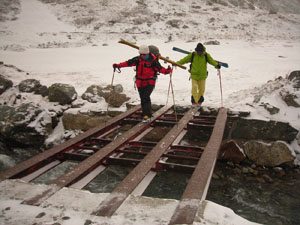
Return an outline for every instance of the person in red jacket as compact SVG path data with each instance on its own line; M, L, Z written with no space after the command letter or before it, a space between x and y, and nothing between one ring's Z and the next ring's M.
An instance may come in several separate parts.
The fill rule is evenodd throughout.
M139 53L140 55L126 61L118 64L114 63L113 66L114 70L124 67L131 67L136 66L136 79L135 83L138 90L141 102L143 122L149 122L152 115L151 99L150 96L155 86L157 75L157 73L169 74L173 71L171 67L165 68L161 66L156 56L150 52L149 47L145 45L141 45L139 48Z

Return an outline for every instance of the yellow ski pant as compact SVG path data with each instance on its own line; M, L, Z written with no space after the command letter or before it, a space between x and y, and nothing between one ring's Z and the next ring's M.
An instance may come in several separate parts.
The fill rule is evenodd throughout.
M205 89L206 80L199 80L191 79L192 81L192 86L191 93L196 103L198 103L198 102L200 98L200 97L204 95Z

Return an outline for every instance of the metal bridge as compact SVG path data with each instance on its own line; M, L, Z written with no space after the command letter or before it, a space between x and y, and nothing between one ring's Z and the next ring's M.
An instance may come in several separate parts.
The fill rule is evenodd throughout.
M5 171L0 174L0 181L7 179L20 179L26 182L30 182L60 164L66 160L73 160L80 161L77 165L53 181L44 192L23 201L22 204L38 206L64 187L83 188L108 167L112 164L127 164L135 166L132 170L107 197L98 207L93 210L93 215L111 217L130 194L142 195L145 190L157 173L162 170L171 170L188 171L192 174L179 203L170 220L169 224L192 224L203 199L205 199L221 144L227 119L227 109L220 108L217 116L200 115L199 108L190 108L187 112L180 114L174 112L171 106L163 107L154 113L150 123L141 123L141 109L138 105L102 124L60 145L54 147ZM178 145L189 129L208 129L212 133L205 147L186 146ZM158 125L171 128L159 142L141 141L144 136ZM124 126L130 124L131 128L112 140L110 136ZM176 159L176 163L171 161Z

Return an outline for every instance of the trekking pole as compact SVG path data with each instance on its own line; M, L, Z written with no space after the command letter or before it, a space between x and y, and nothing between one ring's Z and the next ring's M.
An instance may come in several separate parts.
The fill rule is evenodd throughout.
M108 98L108 103L107 107L106 116L108 119L108 112L111 98L113 87L114 77L116 69L114 67L113 72L111 83L110 92ZM119 70L116 72L120 72L118 73L122 72L120 70L118 67Z
M170 86L171 86L171 77L170 76L169 87L168 86L167 101L166 101L166 106L168 104L169 92L170 92ZM171 75L170 75L171 76Z
M220 69L218 69L218 73L220 86L221 98L221 106L223 109L223 99L222 88L221 75Z
M169 87L171 87L172 94L173 98L174 111L175 117L176 122L178 122L177 114L176 111L176 107L174 93L172 81L172 75L174 67L174 64L172 67L172 72L170 74L170 80Z

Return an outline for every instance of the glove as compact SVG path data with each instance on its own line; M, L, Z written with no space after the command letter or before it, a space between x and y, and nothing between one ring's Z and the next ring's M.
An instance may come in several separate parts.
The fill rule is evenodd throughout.
M218 65L214 68L218 69L221 69L221 65L218 61Z
M166 70L168 74L172 73L172 69L169 65L167 69L168 70Z
M117 68L120 72L120 68L118 64L113 64L114 71L116 71Z

